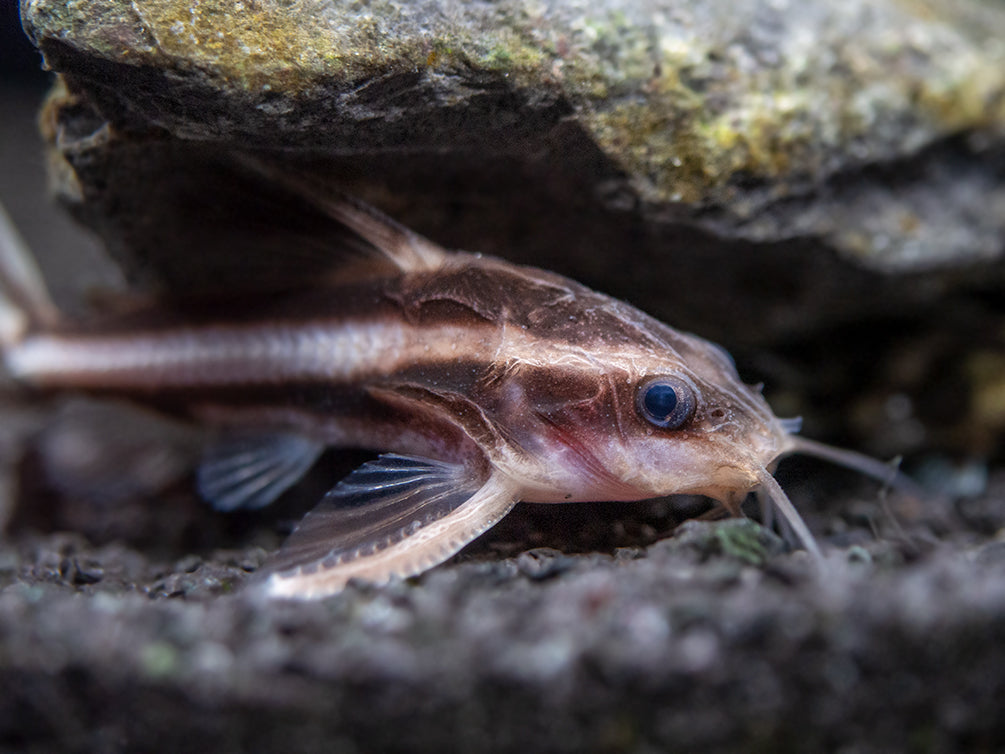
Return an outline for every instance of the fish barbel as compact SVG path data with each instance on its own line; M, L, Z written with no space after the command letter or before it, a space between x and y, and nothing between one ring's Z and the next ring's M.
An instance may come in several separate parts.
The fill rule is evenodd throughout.
M215 430L197 472L198 491L218 509L258 508L270 503L301 479L326 447L354 447L384 452L340 481L304 519L263 569L258 588L275 597L315 598L335 593L353 578L376 582L417 574L445 560L506 515L517 502L632 501L674 494L699 494L715 499L735 515L750 491L761 491L811 555L821 557L814 538L769 471L781 456L797 451L824 457L888 482L897 474L879 461L797 437L795 422L777 418L758 390L742 382L728 353L712 343L664 324L637 309L556 274L476 254L447 251L355 200L305 189L293 178L268 174L353 232L352 254L332 248L330 270L296 288L269 295L175 301L86 323L68 323L59 315L9 222L1 222L0 329L5 365L16 380L38 389L122 397L209 425Z

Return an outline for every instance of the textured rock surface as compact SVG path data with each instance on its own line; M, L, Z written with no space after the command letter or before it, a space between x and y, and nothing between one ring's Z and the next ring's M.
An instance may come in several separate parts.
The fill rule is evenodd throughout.
M1002 741L1005 660L999 639L1005 627L1005 572L1000 543L971 553L938 551L910 569L836 558L826 578L812 575L804 558L771 556L759 567L722 554L722 541L744 541L742 551L759 553L756 526L695 524L675 539L625 557L565 556L553 551L529 551L514 559L441 568L415 583L351 591L321 604L263 604L219 594L242 577L241 563L233 557L188 564L191 572L166 578L142 569L143 557L118 549L96 551L50 540L39 547L59 549L61 561L25 560L16 583L0 592L0 674L6 691L0 704L0 728L8 745L29 745L35 750L178 751L195 737L215 751L609 751L894 750L996 750Z
M874 266L912 269L998 256L1005 213L1000 164L988 165L987 154L1000 154L1005 116L1005 13L992 4L844 2L535 2L256 2L155 0L78 3L25 0L24 23L54 69L71 73L115 123L145 130L154 125L186 140L345 154L396 152L435 154L444 170L461 170L474 154L480 167L504 160L534 164L533 153L551 148L553 161L587 184L587 193L609 207L629 207L648 219L687 221L722 234L760 241L815 235ZM859 173L863 165L896 165L890 176ZM925 152L959 134L965 135L948 154Z
M63 80L43 114L59 191L137 280L169 289L199 285L203 258L225 256L254 243L298 244L323 238L310 212L232 168L226 155L235 148L280 149L291 167L347 185L444 244L479 249L558 269L731 346L747 378L765 379L779 414L804 413L811 436L844 438L886 456L903 452L932 485L958 497L954 505L886 499L816 465L786 462L782 482L834 555L825 576L746 523L696 524L668 539L684 512L663 500L642 505L524 506L453 562L419 579L381 589L356 588L320 605L261 605L240 589L317 490L260 515L225 517L200 507L187 484L94 504L42 475L52 433L24 442L47 424L52 408L5 398L0 405L0 461L18 477L20 496L4 473L0 585L0 750L178 751L199 742L215 751L491 750L504 751L998 750L1002 749L1005 487L1001 469L1005 411L1003 53L1000 3L429 3L22 1L25 24ZM69 239L43 253L49 269L72 278L78 247ZM5 201L19 189L0 168ZM359 460L330 459L334 477Z

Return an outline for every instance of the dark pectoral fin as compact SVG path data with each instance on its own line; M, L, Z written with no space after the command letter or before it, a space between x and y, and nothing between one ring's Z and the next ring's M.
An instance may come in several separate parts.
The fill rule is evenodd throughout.
M301 523L270 563L265 564L265 592L274 597L316 598L339 592L352 577L375 582L417 574L447 559L505 515L516 502L517 493L512 484L495 474L477 474L463 465L397 455L385 455L362 466L335 487Z
M207 447L197 473L197 481L200 494L218 510L229 511L241 508L259 508L269 504L303 477L320 455L324 447L320 442L293 433L236 433L219 436Z

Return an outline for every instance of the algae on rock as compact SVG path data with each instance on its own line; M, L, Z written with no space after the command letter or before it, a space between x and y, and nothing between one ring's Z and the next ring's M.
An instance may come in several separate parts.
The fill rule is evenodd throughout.
M23 23L53 69L68 75L117 126L164 128L175 137L223 144L300 151L313 154L437 153L445 167L463 173L471 153L525 162L544 149L614 207L634 206L646 220L690 222L718 234L764 242L799 236L815 236L874 267L915 269L995 257L1000 251L1005 209L999 162L1005 121L1005 11L992 5L934 0L911 2L690 2L678 0L439 2L335 2L331 0L100 0L94 3L22 0ZM858 174L867 165L903 165L906 173L916 161L943 181L902 187ZM945 177L923 153L955 135L968 135L965 163ZM960 185L985 199L984 212L950 204L933 227L924 209ZM571 123L598 152L597 159L585 166L560 151ZM886 190L849 210L848 199L877 185Z

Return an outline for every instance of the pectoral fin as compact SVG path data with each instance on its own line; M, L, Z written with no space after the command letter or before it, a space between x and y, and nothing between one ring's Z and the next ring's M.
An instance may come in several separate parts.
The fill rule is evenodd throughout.
M363 465L335 487L312 512L307 515L270 563L266 563L264 589L269 596L309 599L337 593L352 578L381 583L393 577L410 577L442 562L501 519L515 504L518 494L513 484L496 473L483 474L464 465L390 454Z

